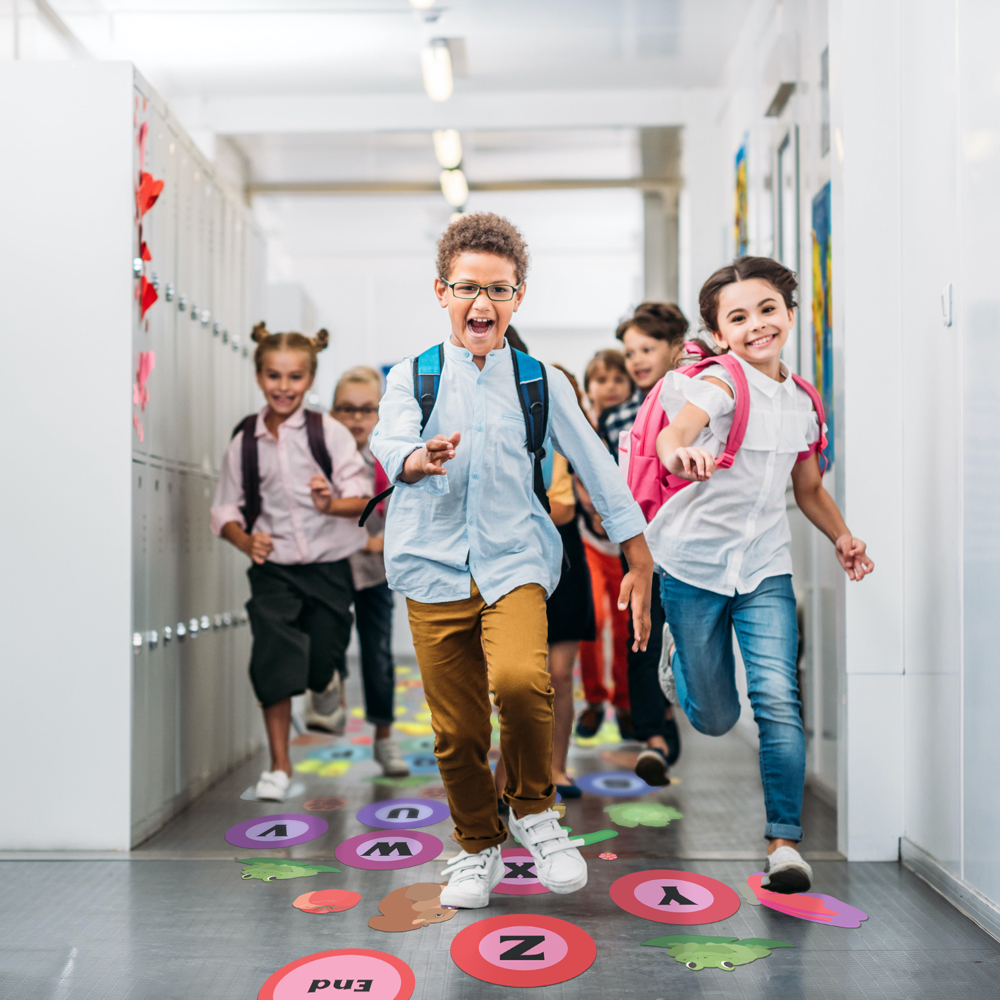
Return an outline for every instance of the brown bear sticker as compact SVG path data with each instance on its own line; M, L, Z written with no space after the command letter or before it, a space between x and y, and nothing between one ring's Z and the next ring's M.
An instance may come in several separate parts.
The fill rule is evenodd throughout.
M389 932L400 932L414 930L429 924L441 922L451 919L457 913L455 909L443 908L440 904L440 892L448 884L426 883L417 883L412 885L396 889L381 900L379 904L380 915L369 918L369 927L377 930Z

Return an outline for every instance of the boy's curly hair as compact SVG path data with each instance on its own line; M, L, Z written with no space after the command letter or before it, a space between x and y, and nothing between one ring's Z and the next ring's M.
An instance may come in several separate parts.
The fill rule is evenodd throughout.
M509 260L514 268L516 284L520 284L525 278L529 264L529 256L527 246L519 230L508 220L493 213L475 213L462 216L451 223L438 242L437 267L439 276L448 281L455 258L464 253L491 253Z

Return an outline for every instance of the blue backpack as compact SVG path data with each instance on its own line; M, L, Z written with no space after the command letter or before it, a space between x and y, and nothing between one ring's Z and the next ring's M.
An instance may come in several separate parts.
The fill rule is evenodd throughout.
M523 352L511 347L511 354L515 383L525 423L527 449L533 460L533 490L547 513L550 509L543 476L543 465L546 455L545 447L549 406L547 380L544 366L534 358ZM443 343L424 351L413 360L413 394L421 409L421 434L423 432L436 402L444 360ZM394 486L373 497L367 505L359 521L362 526L376 506L393 492Z

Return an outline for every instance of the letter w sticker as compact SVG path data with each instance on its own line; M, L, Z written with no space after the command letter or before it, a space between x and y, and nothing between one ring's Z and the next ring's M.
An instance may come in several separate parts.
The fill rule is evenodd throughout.
M499 960L516 961L539 961L544 960L544 951L533 954L526 954L532 949L542 944L545 939L544 935L512 935L500 937L500 942L516 941L520 943L513 946L499 956Z
M377 852L380 857L388 857L395 853L400 857L405 856L412 857L412 853L407 843L405 841L392 843L386 842L377 842L361 856L368 857Z

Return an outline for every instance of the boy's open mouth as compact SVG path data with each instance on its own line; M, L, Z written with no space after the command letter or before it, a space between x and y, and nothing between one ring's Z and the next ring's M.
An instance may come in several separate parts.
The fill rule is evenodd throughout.
M495 325L496 320L481 318L470 318L466 324L473 335L482 336L489 334Z

